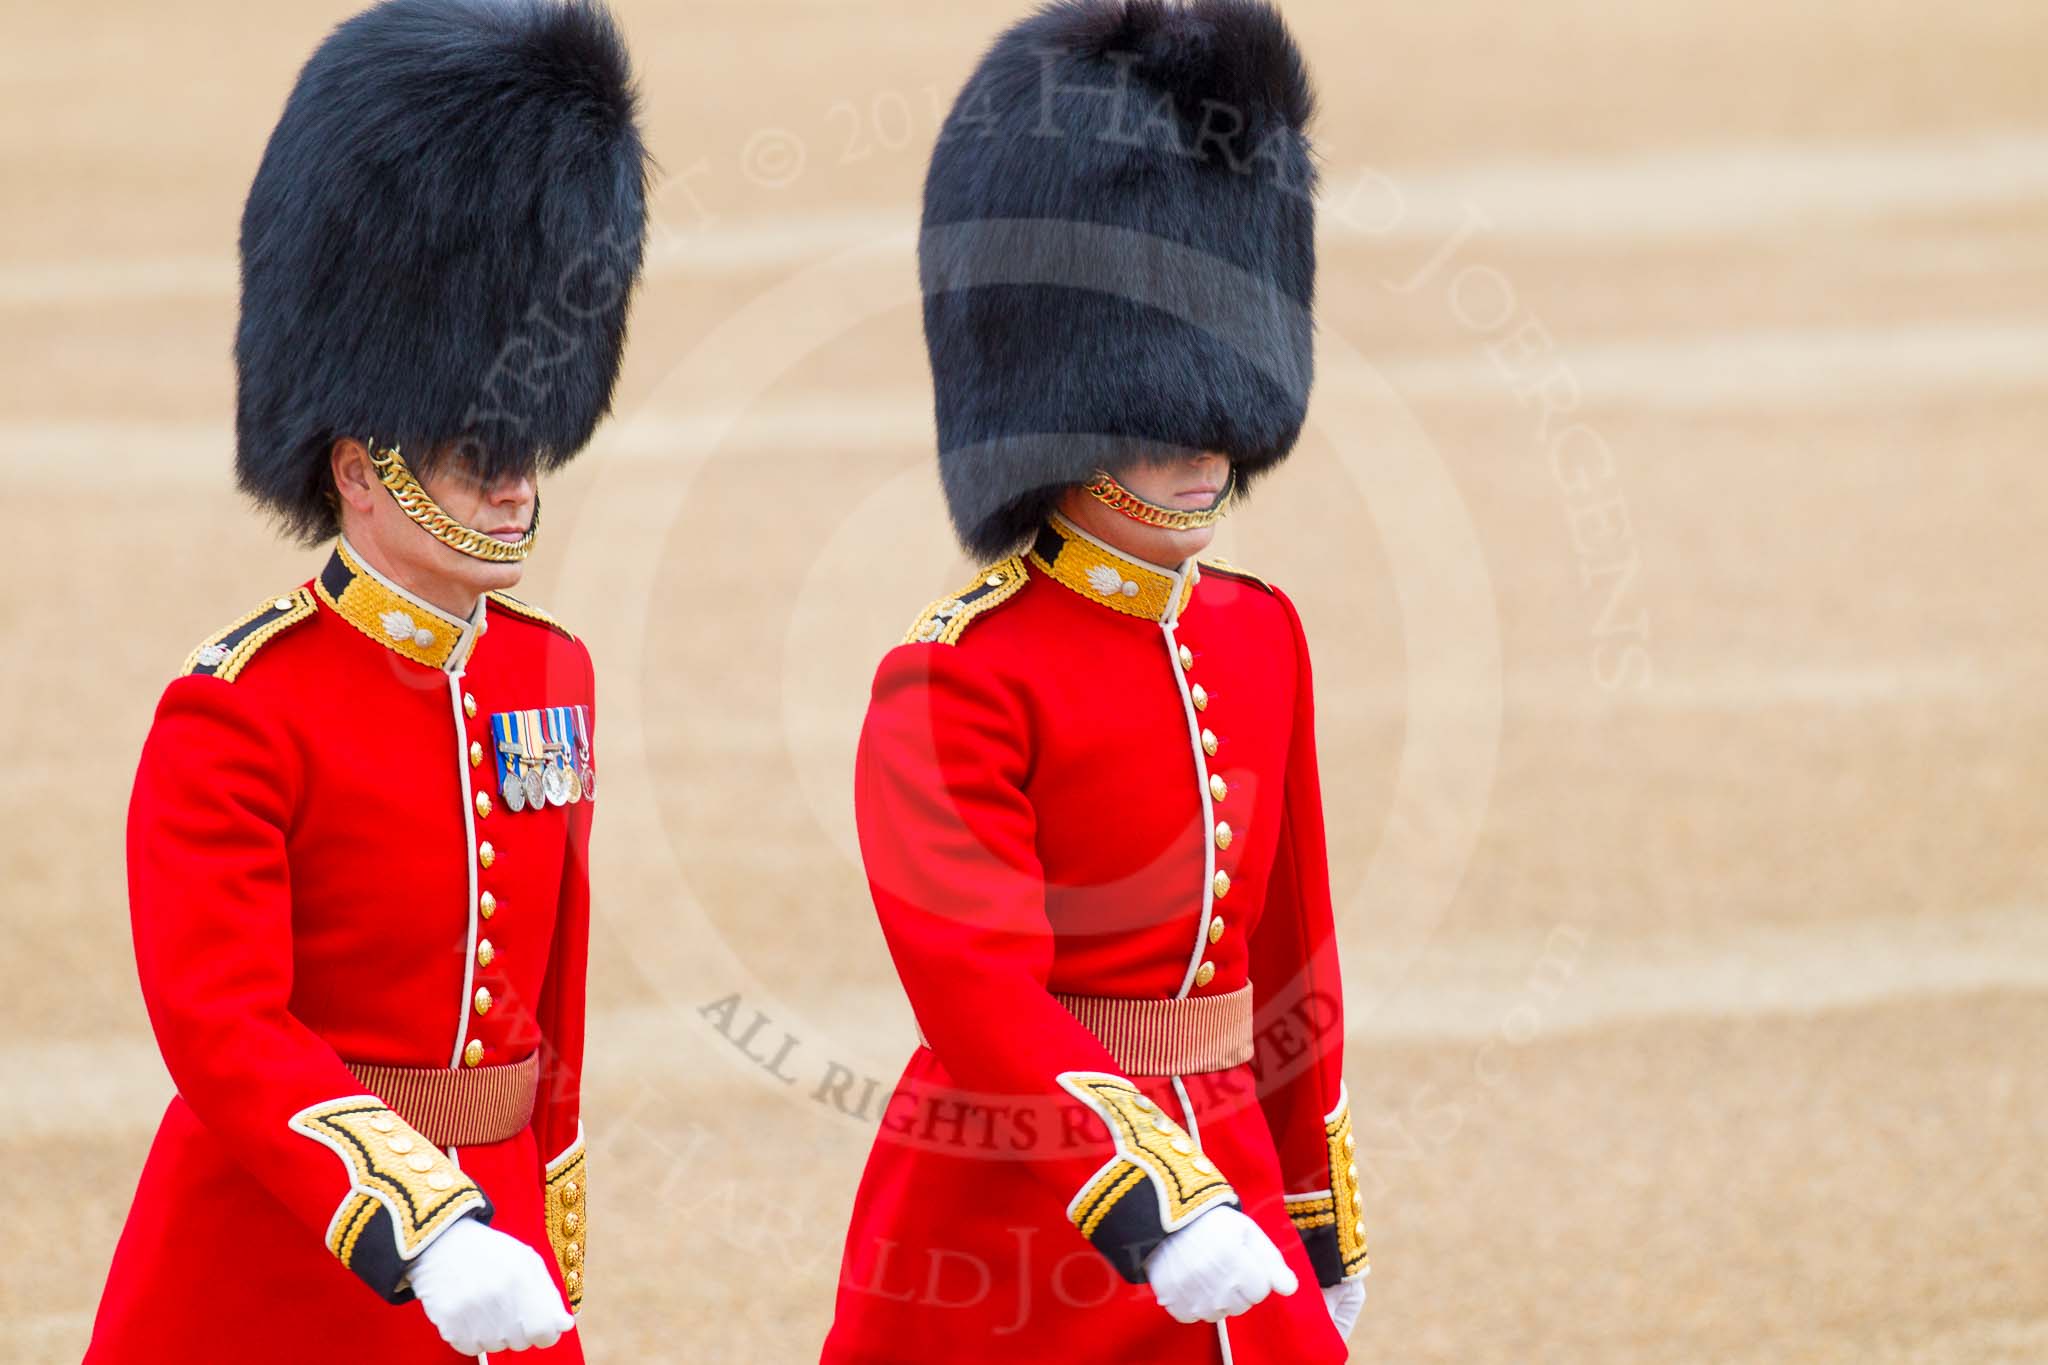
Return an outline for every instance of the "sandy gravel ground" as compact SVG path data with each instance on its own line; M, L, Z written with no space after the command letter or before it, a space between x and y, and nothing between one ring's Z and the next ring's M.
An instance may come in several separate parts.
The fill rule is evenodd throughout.
M1389 1362L2034 1362L2048 1359L2048 916L2042 415L2048 400L2048 12L2035 0L1295 3L1287 7L1321 77L1326 170L1321 379L1303 448L1227 532L1228 553L1290 588L1317 642L1327 796L1353 1006L1349 1078L1367 1160L1375 1272L1354 1358ZM596 1226L584 1336L592 1361L803 1361L827 1329L841 1232L872 1128L818 1096L834 1069L893 1078L910 1032L854 860L847 771L871 665L919 607L965 573L940 524L911 255L917 187L940 105L1010 6L837 0L625 1L665 187L617 420L556 486L530 592L589 637L608 721L589 1096ZM132 984L119 849L128 777L157 693L195 639L314 569L318 556L280 544L229 490L234 229L247 179L297 64L339 12L312 6L130 3L13 8L0 49L0 310L4 310L0 700L17 723L0 778L6 989L0 996L0 1193L15 1222L0 1259L0 1360L76 1360L154 1119L169 1091ZM699 1013L732 993L794 1039L783 1084L737 1051Z

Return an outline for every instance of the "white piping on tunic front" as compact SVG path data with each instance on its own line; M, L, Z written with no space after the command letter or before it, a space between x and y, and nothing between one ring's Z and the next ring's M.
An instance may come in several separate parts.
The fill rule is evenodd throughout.
M452 1163L460 1170L458 1148L451 1146L445 1149ZM487 1353L479 1353L475 1358L479 1365L488 1365L489 1357Z
M1206 935L1213 908L1216 850L1213 837L1214 809L1200 728L1186 671L1180 666L1175 628L1177 621L1177 605L1174 612L1161 626L1167 650L1169 664L1178 686L1188 724L1202 813L1202 845L1204 852L1204 870L1202 884L1202 905L1193 949L1180 987L1174 998L1185 998L1190 993L1207 945ZM1177 604L1179 588L1176 580L1175 600Z
M1201 912L1197 924L1194 946L1176 999L1188 997L1207 947L1206 935L1213 911L1216 852L1214 841L1214 807L1209 787L1209 774L1201 740L1201 730L1185 669L1179 665L1176 629L1185 591L1200 582L1200 564L1191 557L1179 569L1166 570L1154 564L1147 567L1170 578L1168 605L1160 624L1170 667L1181 695L1196 771L1202 811L1202 844L1204 851ZM1055 513L1061 533L1075 536L1118 558L1129 561L1132 557Z
M455 732L457 768L461 786L467 853L468 917L467 943L464 956L464 976L456 1035L449 1068L460 1068L467 1036L476 961L476 944L479 930L478 913L478 845L475 810L468 760L462 682L463 674L459 669L447 674Z
M1169 1079L1178 1098L1182 1109L1183 1125L1199 1150L1200 1144L1199 1124L1191 1101L1180 1075L1170 1075ZM1224 1365L1231 1365L1232 1353L1226 1320L1218 1320L1216 1324Z

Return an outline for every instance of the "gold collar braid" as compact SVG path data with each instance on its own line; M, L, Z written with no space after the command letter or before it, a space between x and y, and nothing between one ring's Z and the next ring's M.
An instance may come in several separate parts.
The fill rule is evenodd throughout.
M517 542L506 542L476 530L448 515L417 480L396 445L379 450L373 441L371 445L371 462L380 480L407 516L444 544L470 557L491 562L520 562L529 556L538 533L539 505L537 494L532 521L525 535Z
M1125 516L1139 523L1171 531L1199 529L1214 526L1227 515L1236 489L1236 471L1233 465L1224 487L1209 508L1192 510L1172 508L1153 503L1128 490L1107 470L1098 470L1093 480L1085 485L1086 492Z
M1043 524L1027 555L1035 567L1078 595L1118 613L1156 622L1172 622L1186 605L1199 577L1199 568L1192 560L1178 573L1136 560L1093 537L1055 510Z

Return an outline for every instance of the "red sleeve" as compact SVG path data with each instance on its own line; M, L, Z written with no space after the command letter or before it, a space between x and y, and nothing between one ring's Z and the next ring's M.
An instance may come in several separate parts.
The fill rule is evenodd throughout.
M1044 908L1044 876L1035 849L1036 817L1024 787L1031 764L1031 722L1024 699L955 645L910 644L891 651L878 671L856 763L856 815L866 871L885 938L925 1038L956 1088L914 1097L920 1108L958 1111L961 1105L992 1111L996 1131L1017 1135L1018 1158L1045 1181L1046 1196L1130 1281L1143 1282L1143 1259L1164 1237L1216 1202L1237 1202L1234 1192L1179 1128L1121 1074L1106 1050L1048 992L1054 938ZM982 1122L927 1123L922 1115L898 1116L892 1128L905 1141L944 1141L928 1134L987 1132Z
M1276 592L1291 625L1296 657L1296 704L1285 779L1283 823L1265 907L1250 946L1250 972L1255 991L1255 1063L1260 1079L1261 1102L1280 1158L1288 1209L1323 1285L1365 1273L1366 1249L1351 1127L1343 1081L1343 1006L1316 749L1311 665L1299 617L1291 601Z
M569 806L569 845L564 863L547 975L538 1005L541 1073L533 1126L542 1170L549 1236L572 1311L580 1309L584 1286L583 1273L587 1207L586 1159L580 1114L581 1080L585 1030L590 897L589 842L596 801L584 799ZM590 719L590 741L595 762L597 734L594 682L587 652L583 654Z
M129 811L127 850L131 916L142 993L168 1069L182 1097L222 1146L358 1275L393 1303L411 1297L403 1283L410 1260L461 1216L491 1217L490 1201L448 1158L367 1093L329 1046L289 1012L294 960L287 835L308 776L291 737L232 684L197 676L179 679L165 692L142 755ZM423 1153L431 1159L415 1172L406 1158Z

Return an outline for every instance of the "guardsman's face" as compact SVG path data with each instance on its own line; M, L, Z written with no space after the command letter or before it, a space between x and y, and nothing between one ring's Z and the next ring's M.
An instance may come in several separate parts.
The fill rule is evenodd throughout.
M439 607L462 614L485 591L510 589L521 580L522 563L483 561L444 544L410 519L377 478L365 447L356 441L337 441L333 459L334 475L343 506L343 527L353 546L372 557L377 568ZM425 472L415 472L420 483L444 512L465 526L508 543L520 541L534 521L538 500L536 483L529 475L510 475L485 483L459 457L452 456L432 461Z
M1145 525L1128 518L1078 488L1069 490L1060 507L1070 521L1133 557L1161 566L1175 567L1207 548L1214 536L1213 526L1175 531ZM1229 457L1211 452L1134 462L1114 472L1126 489L1149 502L1170 508L1197 511L1211 507L1229 479Z

